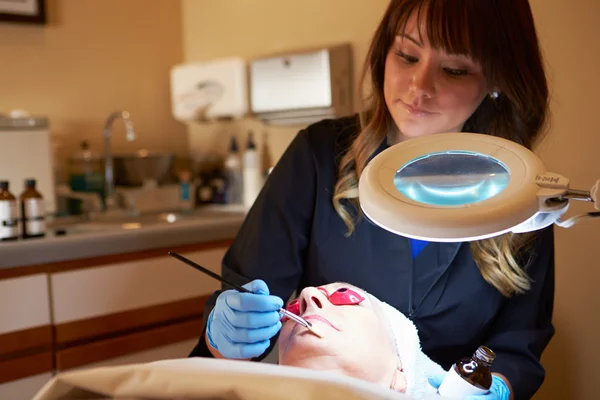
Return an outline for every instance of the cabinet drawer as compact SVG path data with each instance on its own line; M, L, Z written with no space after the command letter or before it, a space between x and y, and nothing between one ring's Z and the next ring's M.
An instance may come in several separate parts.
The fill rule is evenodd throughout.
M29 276L0 280L0 380L4 380L10 374L20 378L25 376L29 373L21 367L15 370L13 362L23 357L50 351L52 347L52 331L48 291L48 279L46 274L38 274ZM44 372L51 368L51 363L40 367L32 372Z
M169 256L152 258L51 274L51 295L53 299L53 312L55 324L59 324L168 303L176 302L197 297L211 293L220 287L220 283ZM216 248L214 249L185 253L186 256L216 272L220 272L221 262L227 248Z
M52 373L50 372L45 373L3 383L0 383L0 399L13 400L32 399L41 388L52 378Z
M50 325L51 323L48 290L48 279L46 274L37 274L28 276L3 280L0 280L0 335Z

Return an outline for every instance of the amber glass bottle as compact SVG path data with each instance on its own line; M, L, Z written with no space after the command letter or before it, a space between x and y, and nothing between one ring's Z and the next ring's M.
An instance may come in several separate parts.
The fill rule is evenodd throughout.
M20 235L17 202L15 197L9 190L9 181L0 181L0 241L14 240L18 239Z
M485 346L480 346L471 357L464 358L456 362L449 371L438 390L440 395L450 398L461 398L470 395L484 394L488 392L492 384L492 376L490 366L495 358L495 354L492 350Z
M28 238L41 237L45 236L46 231L45 216L45 209L42 195L36 189L36 179L27 179L25 182L25 189L20 197L22 224L23 228L22 230L23 238Z

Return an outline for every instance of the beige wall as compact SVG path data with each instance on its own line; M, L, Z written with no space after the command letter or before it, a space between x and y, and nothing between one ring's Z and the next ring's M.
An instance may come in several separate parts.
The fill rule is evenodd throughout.
M384 0L266 0L254 1L232 0L183 0L183 39L185 60L203 60L234 55L248 58L282 50L323 45L348 40L354 45L357 70L365 54L369 39L388 1ZM593 0L531 0L548 65L553 94L553 115L551 133L540 152L549 169L570 177L575 188L588 189L600 175L598 156L600 133L597 128L600 58L599 28L594 18L600 14L600 2ZM600 225L585 222L570 229L556 228L556 324L558 332L543 359L548 371L546 384L536 398L543 399L596 399L596 379L600 372L597 356L600 321L598 293L600 293L600 260L595 256L600 230ZM245 121L240 123L214 124L203 126L192 124L190 128L190 145L199 150L225 150L228 134L243 134L247 128L270 132L270 141L274 159L278 158L296 132L296 128L277 129L264 127L257 122ZM590 209L588 205L574 204L571 213Z
M186 152L187 146L186 127L171 119L169 89L169 67L182 61L181 20L180 2L172 0L48 0L50 25L42 27L0 23L0 114L16 108L26 109L32 113L50 116L52 132L63 146L63 155L77 147L82 138L88 139L100 151L104 120L109 113L117 109L129 109L139 135L137 143L126 143L120 121L115 124L114 148L119 151L143 148Z
M600 68L600 27L596 19L600 12L600 2L593 0L576 0L568 2L560 0L532 0L539 32L545 52L553 98L552 106L553 114L550 136L539 150L548 168L571 178L572 188L588 189L600 175L600 161L598 154L600 147L600 133L597 122L600 85L598 72ZM548 369L547 382L542 389L538 399L598 399L597 380L600 375L600 366L596 356L600 348L598 339L600 327L600 259L597 255L600 236L600 220L585 222L568 229L556 228L556 283L555 322L557 333L543 359ZM591 210L590 205L574 204L568 215Z
M248 59L258 56L294 49L310 48L349 41L353 46L356 78L360 71L370 38L387 4L387 0L304 0L300 1L286 0L261 0L257 1L235 0L182 0L184 57L189 61L204 60L235 55ZM277 160L298 130L298 127L275 128L266 126L256 121L245 120L240 122L220 123L204 125L190 124L190 145L193 150L226 152L228 138L232 133L245 142L247 130L252 128L261 138L264 132L269 133L269 144L273 159Z

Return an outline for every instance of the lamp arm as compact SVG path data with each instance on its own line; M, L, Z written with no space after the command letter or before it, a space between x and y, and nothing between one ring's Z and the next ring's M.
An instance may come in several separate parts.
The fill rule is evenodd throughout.
M600 210L600 180L599 178L589 192L568 189L562 197L568 199L580 200L584 201L593 202L596 210ZM600 217L600 211L595 211L574 216L564 221L559 218L555 223L561 227L568 228L572 226L583 219L596 218Z

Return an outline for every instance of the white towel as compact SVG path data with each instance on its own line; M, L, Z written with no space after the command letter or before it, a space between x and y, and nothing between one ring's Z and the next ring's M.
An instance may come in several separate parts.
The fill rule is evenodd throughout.
M369 297L380 306L384 313L390 325L396 343L396 347L402 363L403 371L406 375L407 387L406 394L415 399L422 399L436 394L436 390L428 382L428 377L446 372L441 366L433 361L422 351L417 329L410 319L393 307L377 299L373 296Z

